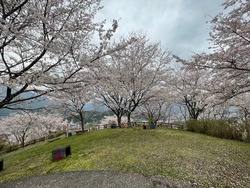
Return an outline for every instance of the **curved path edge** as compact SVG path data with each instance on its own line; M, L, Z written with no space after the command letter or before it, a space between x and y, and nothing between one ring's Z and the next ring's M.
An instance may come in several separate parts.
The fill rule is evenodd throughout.
M39 175L40 176L34 176L2 183L0 183L0 188L52 188L50 187L57 188L183 188L192 188L190 187L198 188L202 188L204 187L195 183L188 182L175 180L171 180L170 178L154 176L149 176L136 173L119 171L83 170L85 171L74 171L59 173Z

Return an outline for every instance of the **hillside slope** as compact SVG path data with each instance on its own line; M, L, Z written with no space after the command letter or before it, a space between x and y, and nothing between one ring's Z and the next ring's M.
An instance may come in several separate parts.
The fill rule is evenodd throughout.
M171 177L175 179L180 179L194 181L206 185L218 187L250 187L250 144L228 140L215 138L199 134L188 132L163 128L159 128L155 130L144 130L140 127L128 129L107 129L85 133L80 136L65 137L51 143L45 142L11 153L1 157L4 158L4 171L0 172L0 182L23 177L56 172L91 169L96 170L118 170L135 172L150 175L159 175ZM65 159L56 162L52 162L51 151L55 148L64 145L71 145L72 154Z

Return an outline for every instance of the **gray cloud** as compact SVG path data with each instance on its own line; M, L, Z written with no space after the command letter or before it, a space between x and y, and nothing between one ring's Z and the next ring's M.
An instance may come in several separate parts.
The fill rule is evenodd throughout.
M190 58L192 52L196 52L207 51L207 47L209 46L208 41L209 25L205 23L212 18L209 16L214 16L224 9L220 6L223 1L221 0L102 0L102 4L104 7L97 15L98 19L107 19L107 23L111 23L113 19L120 19L118 29L115 36L118 37L125 34L125 35L133 31L140 31L146 33L152 41L160 41L163 47L184 58Z

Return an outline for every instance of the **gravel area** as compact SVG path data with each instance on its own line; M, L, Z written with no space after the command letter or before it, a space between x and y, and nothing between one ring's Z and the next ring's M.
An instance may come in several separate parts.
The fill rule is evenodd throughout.
M18 180L0 183L0 188L62 188L183 188L190 188L192 187L197 188L201 188L203 187L194 183L180 181L176 181L161 177L147 176L135 173L122 172L118 171L74 171L70 172L53 174L49 174L38 176L30 177Z

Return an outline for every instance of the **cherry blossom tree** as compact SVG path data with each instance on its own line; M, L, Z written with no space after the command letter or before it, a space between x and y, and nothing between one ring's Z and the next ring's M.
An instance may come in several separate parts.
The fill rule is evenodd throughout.
M67 126L68 128L69 123L62 115L57 113L51 114L44 114L32 113L33 116L36 121L35 125L36 126L32 128L34 132L36 137L44 137L48 136L53 132L61 131L66 129Z
M117 119L117 123L120 128L123 116L126 112L127 99L123 95L122 88L118 88L120 87L116 85L116 80L111 78L111 77L108 79L103 77L100 79L99 77L98 80L99 80L97 84L94 85L94 90L97 94L98 96L97 100L99 100L96 102L106 106L107 107L116 115Z
M10 136L14 136L17 142L17 144L21 144L23 148L24 147L25 142L29 136L32 131L31 129L34 125L34 121L35 121L29 113L26 113L22 114L13 114L8 118L3 119L2 122L2 126L6 127L5 133L6 132L10 134ZM4 134L7 135L9 134Z
M116 115L112 115L114 116L104 116L104 118L100 120L100 125L104 126L107 125L112 125L115 121L116 123L117 119ZM126 118L124 117L121 118L121 123L125 123L126 122Z
M195 54L197 61L192 63L190 66L192 67L197 66L203 69L213 69L214 78L213 78L216 88L214 88L216 93L219 95L220 99L227 100L239 94L249 92L250 90L250 53L249 55L250 47L250 5L249 0L227 0L222 4L224 7L224 11L213 18L210 23L211 25L210 39L213 45L211 48L213 51L208 54Z
M209 119L219 119L224 120L228 119L233 116L234 111L235 107L234 103L233 103L230 101L223 101L223 103L216 104L212 106L209 107L211 108L207 108L205 113L201 116L204 118Z
M130 120L131 114L138 106L157 94L161 87L161 85L169 71L170 53L161 49L159 43L153 43L149 41L145 35L136 35L133 36L136 40L124 49L110 54L110 58L103 61L106 67L102 67L100 70L105 76L104 78L99 80L99 84L97 86L97 93L99 93L104 104L112 110L118 116L118 125L120 125L119 120L126 113L128 120L128 126L130 126Z
M9 140L15 141L17 144L21 144L23 148L24 146L26 141L36 137L43 137L48 135L52 132L50 131L55 131L59 129L63 129L64 126L67 126L68 122L64 120L65 119L61 116L57 114L49 115L51 114L44 115L36 113L27 112L23 112L21 113L13 113L9 116L2 119L1 120L2 133L8 137L8 141Z
M65 83L70 83L72 89L74 83L78 83L83 80L78 74L87 66L89 66L98 59L117 49L122 48L122 43L118 46L110 48L108 46L109 41L117 27L117 22L115 19L111 28L106 30L104 28L105 21L95 23L93 19L99 9L101 9L100 0L94 0L90 1L82 0L76 0L72 1L64 0L43 0L39 1L33 0L24 0L16 1L8 0L2 1L0 1L0 97L0 108L9 108L13 105L45 95L49 92L56 90L63 90ZM98 33L100 45L95 45L93 41L94 33ZM33 95L22 95L22 94L33 92Z
M51 107L60 109L61 112L64 111L64 114L69 117L70 116L75 118L79 120L81 124L82 131L84 131L84 107L86 103L91 102L94 98L95 94L91 91L89 86L86 85L81 88L75 89L71 91L64 91L56 92L52 94L51 103Z
M140 106L138 110L148 121L150 125L152 124L157 125L157 123L162 117L162 120L164 115L165 117L165 114L170 107L170 106L164 99L160 99L152 98L147 101L147 102Z
M245 94L238 95L229 101L236 107L235 113L236 111L238 118L239 119L241 124L242 124L241 128L244 133L246 141L250 141L250 94L248 93L243 93Z
M172 95L174 95L178 104L182 104L187 108L188 112L190 118L194 119L198 119L198 118L202 112L203 113L208 105L212 105L213 96L210 91L211 89L210 76L210 72L193 68L192 70L188 69L189 68L184 65L179 66L181 67L175 67L177 68L173 71L172 80L172 85L173 91Z
M184 103L182 101L178 101L180 102L176 103L176 107L178 108L178 113L175 113L175 116L178 121L182 121L186 122L188 119L188 111L186 106L182 104Z

